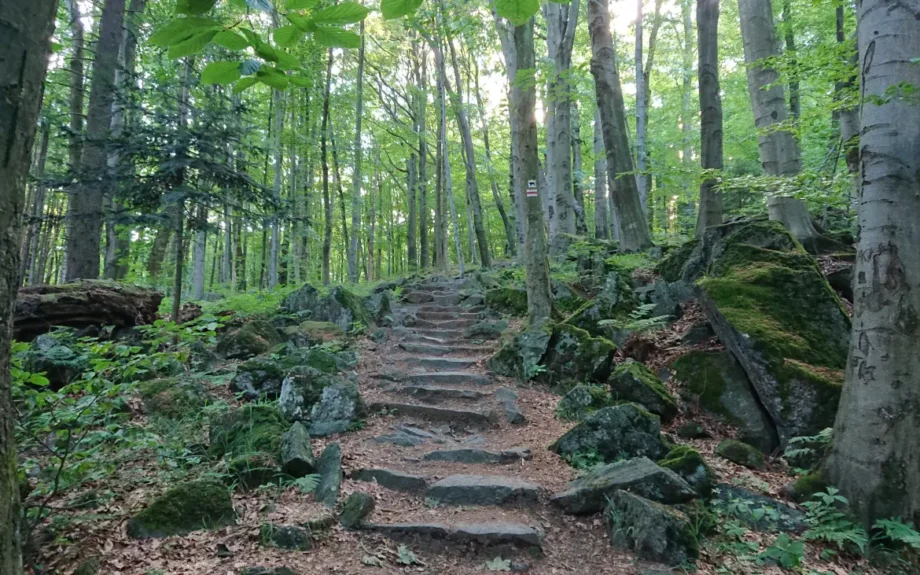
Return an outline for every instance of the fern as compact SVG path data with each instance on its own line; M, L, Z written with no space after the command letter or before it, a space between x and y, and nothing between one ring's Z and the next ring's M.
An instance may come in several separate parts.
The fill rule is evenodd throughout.
M878 519L873 526L876 531L880 534L873 537L873 541L880 539L885 539L906 545L916 550L920 550L920 534L914 528L899 519Z
M310 474L296 479L291 482L291 484L298 488L303 494L314 492L319 485L320 475L316 474Z
M639 333L656 329L664 326L670 316L666 315L650 317L652 312L657 304L643 304L631 312L628 319L610 319L598 321L598 325L602 327L612 327L616 329L627 330Z
M818 540L835 545L840 551L851 551L856 550L861 556L865 554L869 539L867 532L863 527L854 523L848 515L843 511L848 505L848 500L839 494L839 490L833 487L828 487L826 491L814 495L812 501L808 501L802 504L807 509L806 524L810 527L803 533L806 540Z

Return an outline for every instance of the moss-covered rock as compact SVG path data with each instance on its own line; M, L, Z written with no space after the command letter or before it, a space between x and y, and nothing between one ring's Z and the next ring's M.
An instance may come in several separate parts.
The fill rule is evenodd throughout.
M710 495L716 479L715 475L698 451L688 446L680 446L673 449L662 459L658 461L658 465L674 472L686 481L696 492L701 497L706 498Z
M288 340L296 347L307 347L341 339L345 337L345 331L337 325L331 322L321 321L308 321L299 322L297 325L285 327L283 331Z
M502 334L508 327L508 322L504 320L484 320L469 327L464 330L464 337L471 339L494 340L500 338Z
M310 433L315 436L326 436L344 432L362 420L367 414L366 407L355 383L344 380L335 384L324 386L320 399L311 407L310 416Z
M278 458L276 454L261 452L252 452L230 458L227 462L227 471L237 485L246 490L255 489L262 485L277 483L283 476L278 463Z
M595 299L587 302L579 308L567 319L565 323L581 328L596 336L618 341L622 344L627 335L621 330L609 325L602 325L601 322L608 320L618 320L625 321L629 318L629 314L638 307L639 303L633 291L630 279L629 272L615 269L606 273Z
M157 498L149 505L130 520L127 527L129 536L136 538L156 538L183 534L202 529L214 529L231 524L236 520L230 495L226 487L214 481L195 481L176 486Z
M617 399L635 402L643 406L652 413L659 415L662 421L666 423L671 421L678 413L678 407L675 399L657 376L643 364L632 360L628 360L616 367L608 382L611 392Z
M743 466L754 469L762 469L764 466L764 455L755 448L743 442L733 439L724 439L716 448L716 454L728 460Z
M288 312L307 316L312 320L319 322L330 322L336 325L343 331L350 331L358 324L362 324L367 327L376 325L376 321L362 299L342 286L335 286L325 296L310 284L306 284L296 291L291 293L282 304L282 309Z
M677 436L684 439L698 439L710 437L701 424L694 421L687 421L678 426L676 433Z
M277 359L261 358L253 358L238 366L236 373L230 383L230 389L236 393L241 393L246 400L256 400L260 398L277 399L285 373L284 366Z
M144 405L145 410L148 414L175 419L181 418L200 409L209 403L211 398L201 383L187 377L163 378L142 382L137 386Z
M522 316L526 315L527 311L527 294L526 290L520 288L502 286L485 291L486 305L499 312L513 315Z
M260 528L260 544L267 546L273 546L281 549L295 551L303 551L312 549L314 544L311 534L304 528L294 525L286 525L264 524Z
M281 435L289 428L276 406L265 404L251 404L238 408L226 414L211 424L209 442L211 452L217 456L229 455L235 457L258 453L270 454L277 460L280 456Z
M553 334L553 323L546 321L528 327L502 346L499 350L488 359L487 364L490 370L500 375L526 380L533 378L539 371L540 363L546 352Z
M628 458L644 456L657 461L669 451L660 437L660 422L657 416L651 414L639 405L627 403L601 409L590 415L552 444L548 449L570 460L578 455L595 454L603 461L612 462L622 458Z
M610 341L600 337L593 337L586 331L569 324L556 324L552 330L552 336L541 362L545 369L534 378L538 382L553 386L587 382L604 382L609 375L616 346Z
M247 359L267 352L283 342L279 331L267 321L259 319L254 319L247 322L240 327L232 330L223 335L218 342L216 348L217 353L229 359Z
M279 408L284 417L292 421L309 421L312 408L322 397L324 389L329 386L341 385L346 380L338 375L326 373L308 365L303 365L291 369L283 381L278 402Z
M580 421L595 411L614 404L614 400L605 386L581 384L572 388L559 402L556 409L557 417L567 420Z
M372 495L362 492L353 492L343 503L342 510L339 516L339 520L343 527L350 529L360 526L364 519L373 512L375 505L375 501Z
M682 271L692 252L697 248L699 241L695 239L684 243L676 249L670 250L667 255L658 262L655 267L655 271L668 282L675 282L681 279Z
M693 403L739 429L739 439L756 447L764 452L771 452L779 446L779 439L774 425L769 415L760 404L757 395L744 370L728 350L712 352L692 352L679 357L672 365L675 379L683 383L682 395Z
M699 553L698 543L688 517L683 513L673 508L621 490L613 494L605 511L605 519L608 535L613 545L632 551L640 558L660 562L670 566L681 565L698 557Z
M848 348L850 322L838 298L821 273L816 263L778 222L760 221L740 228L723 238L716 247L706 276L698 281L701 305L719 338L731 351L745 369L760 400L775 424L782 444L797 435L809 435L833 424L841 389ZM784 252L775 246L785 246Z
M300 422L295 422L288 431L283 434L281 440L281 468L284 473L295 478L303 477L313 472L315 468L315 460L312 448L311 439L307 428Z
M569 284L563 281L556 279L551 279L551 294L555 308L562 313L572 313L581 307L587 299L581 295Z

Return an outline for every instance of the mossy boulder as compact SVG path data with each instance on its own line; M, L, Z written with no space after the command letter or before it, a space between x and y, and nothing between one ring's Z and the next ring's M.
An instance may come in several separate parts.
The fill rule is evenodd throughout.
M375 505L375 501L372 495L362 492L354 492L347 498L343 504L339 519L341 525L347 529L352 529L360 526L364 519L373 512Z
M552 335L541 363L546 368L533 379L539 382L552 386L586 382L604 382L609 375L616 346L610 341L600 337L593 337L586 331L569 324L556 324L552 330Z
M374 325L389 325L389 320L388 318L391 312L393 304L396 302L396 298L392 291L386 290L378 290L363 298L362 303L364 308L371 319Z
M325 373L331 374L351 370L356 366L358 359L356 353L350 349L337 347L333 344L327 346L318 346L307 349L301 349L284 359L285 363L293 367L298 366L309 366Z
M682 276L682 270L690 257L699 244L699 240L694 239L684 243L676 249L671 250L655 265L655 271L664 279L669 282L675 282L680 280Z
M236 373L230 383L230 389L236 393L240 393L246 400L256 400L261 398L274 399L278 397L285 374L284 366L278 360L266 358L253 358L238 366Z
M301 365L290 370L282 383L278 404L281 413L289 420L309 422L311 409L321 398L326 387L342 384L345 380L342 376L328 373L307 365Z
M323 387L320 399L312 405L310 413L310 433L315 436L326 436L344 432L361 421L367 414L366 407L355 382L343 381Z
M526 380L533 378L540 370L541 361L546 352L553 334L553 324L547 320L532 326L529 326L516 335L487 360L487 365L490 370L500 375Z
M557 279L551 279L551 294L555 308L564 313L570 313L580 308L585 303L586 298L579 294L572 286L565 282Z
M628 336L627 331L608 325L602 325L601 322L608 320L627 320L630 313L638 307L639 303L633 291L628 272L621 270L612 270L605 274L600 288L595 299L586 302L567 319L565 323L581 328L596 336L611 339L619 345L623 344Z
M177 419L197 411L209 403L211 398L201 383L187 377L176 377L172 378L161 378L139 383L138 388L146 412L152 415L174 419Z
M367 327L376 325L376 321L360 297L348 290L342 286L334 286L326 296L309 284L305 285L289 295L282 304L282 309L290 313L296 313L318 322L330 322L347 332L353 330L356 324L362 324Z
M658 461L658 465L674 472L686 481L700 497L707 498L711 493L716 478L714 473L698 451L688 446L680 446L673 449L662 459Z
M676 400L658 377L644 365L632 360L628 360L616 367L608 382L612 395L618 399L634 402L643 406L649 411L659 416L664 423L670 422L678 414L678 408Z
M761 469L765 466L764 459L764 455L755 448L743 442L733 439L724 439L717 447L715 451L716 454L728 460L743 466L754 469Z
M313 321L309 320L300 322L296 325L286 327L282 330L290 343L296 347L307 347L345 338L345 331L337 325L333 323L324 321Z
M154 500L143 510L130 519L127 526L128 535L134 538L157 538L175 535L182 535L196 530L220 528L235 522L235 516L229 492L225 486L213 481L202 480L185 483L173 488Z
M622 490L613 493L604 515L608 535L613 545L633 552L640 558L663 563L669 566L679 566L697 558L699 554L698 543L688 516L674 508L647 499Z
M240 327L229 331L220 338L215 348L217 353L228 359L247 359L267 352L283 342L281 336L277 329L268 322L260 319L254 319L247 322Z
M589 415L602 408L611 406L615 403L607 388L597 385L580 384L572 388L559 402L556 409L557 417L567 420L580 421Z
M820 472L812 472L801 476L792 483L790 492L789 494L793 501L800 503L811 499L815 494L824 492L829 485L826 480Z
M464 337L471 339L494 340L499 339L504 331L508 328L508 322L504 320L484 320L469 327L464 330Z
M301 527L294 525L285 525L263 524L260 528L260 544L267 546L272 546L282 549L292 551L304 551L312 549L314 545L313 539L309 531Z
M265 404L248 404L225 414L211 424L209 442L211 452L217 456L227 455L236 457L258 453L269 454L277 460L280 456L281 436L289 428L276 406Z
M676 435L683 439L699 439L711 437L705 430L700 423L693 421L687 421L679 425L676 431Z
M523 316L527 314L527 293L525 289L513 287L502 286L496 288L490 289L485 292L485 300L487 306L499 312L512 315Z
M622 458L645 457L656 460L664 456L669 450L661 439L659 418L638 405L626 403L601 409L590 415L552 444L550 450L569 460L576 456L596 453L604 462L612 462Z
M723 238L718 245L718 253L713 255L706 276L697 281L700 304L719 338L739 361L748 375L760 401L774 422L782 445L796 435L811 435L833 424L841 391L848 349L850 322L835 292L831 289L814 260L779 222L759 221L740 228ZM782 251L775 246L789 246Z
M757 394L743 368L728 350L711 352L696 351L683 355L671 364L675 379L683 384L681 393L687 400L732 425L737 426L739 439L756 447L764 452L771 452L779 446L779 438L774 425L769 415L760 404Z

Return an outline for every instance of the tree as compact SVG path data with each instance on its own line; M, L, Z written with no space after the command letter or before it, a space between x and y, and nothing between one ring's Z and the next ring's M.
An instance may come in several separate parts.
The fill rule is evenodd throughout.
M352 212L352 231L351 242L347 249L349 278L352 283L358 283L358 267L357 256L360 234L361 197L362 181L362 140L363 86L365 52L364 21L362 20L359 25L361 39L358 54L357 89L356 100L356 120L354 146L354 160L352 180L353 185L351 206Z
M859 4L857 29L862 92L866 95L862 106L860 147L862 194L859 203L860 235L854 275L854 314L846 379L835 425L832 451L826 467L832 482L838 486L868 526L879 518L902 517L917 524L920 513L920 466L916 465L920 449L920 425L915 415L915 402L920 389L920 358L915 347L920 331L920 228L920 117L915 100L886 96L900 84L920 86L920 68L909 59L920 52L920 29L916 24L920 1L909 0L892 6L877 0L865 0Z
M607 177L606 161L600 117L599 108L595 108L593 124L594 176L595 237L599 239L607 239L609 235L608 219Z
M333 210L329 188L328 142L331 130L329 120L331 80L333 61L333 51L330 47L328 51L328 57L325 75L325 86L323 94L321 134L321 157L323 186L322 193L322 199L324 211L324 231L322 249L322 279L323 285L329 285L331 281L330 270L330 265L333 219Z
M0 2L0 21L3 32L0 36L0 52L3 63L0 67L0 149L0 573L7 575L22 575L21 509L17 456L14 435L15 413L12 404L11 358L12 310L18 287L20 227L24 193L33 142L44 91L43 83L47 66L57 1L37 0L30 2Z
M652 243L645 215L641 206L628 139L622 90L617 70L610 29L610 16L605 0L589 0L587 8L592 51L591 72L594 77L597 105L600 111L602 130L606 153L608 174L612 184L611 192L619 228L620 251L640 251L651 247Z
M721 170L723 166L723 145L722 106L719 82L718 30L719 0L697 0L698 49L699 57L698 69L701 128L701 167L705 170ZM708 176L701 183L696 235L701 238L707 227L721 224L723 217L722 193L717 189L717 179Z

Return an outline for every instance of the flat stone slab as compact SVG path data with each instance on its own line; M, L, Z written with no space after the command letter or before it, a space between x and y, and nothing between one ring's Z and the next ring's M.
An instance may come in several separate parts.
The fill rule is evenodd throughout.
M398 446L407 447L411 447L430 442L442 444L446 442L446 439L435 433L410 425L397 425L391 433L374 437L373 441L380 443L390 443Z
M481 506L510 504L537 501L541 489L538 485L512 477L502 476L486 476L461 474L447 477L432 485L428 490L427 495L444 503L462 505L476 505Z
M435 302L435 297L431 292L416 291L412 291L405 294L402 298L404 302L415 304Z
M447 306L433 305L425 305L418 308L418 312L433 313L478 313L485 310L485 306L479 305L472 306L454 305Z
M440 450L427 453L423 458L426 461L432 461L474 464L501 464L514 463L520 460L529 460L533 457L531 450L527 448L514 448L497 452L481 449L463 448L459 449Z
M455 329L440 329L434 328L414 327L413 330L416 334L447 340L464 338L464 334L463 330Z
M372 469L366 468L352 472L350 476L352 480L371 482L375 482L385 488L398 491L409 492L415 492L424 491L428 485L427 479L423 476L409 474L398 471L386 469Z
M446 306L458 305L462 300L463 296L459 294L439 295L435 294L433 302L437 305Z
M444 339L437 337L430 336L417 333L406 333L402 335L402 339L408 342L435 345L444 345L448 343L450 339Z
M392 537L414 537L436 539L460 543L476 543L483 546L510 545L527 548L541 548L545 533L541 528L510 522L487 522L483 523L460 523L452 525L441 523L407 523L385 524L367 524L364 528Z
M377 403L370 406L370 412L386 410L394 412L398 415L423 418L429 420L457 424L463 424L476 426L489 427L497 425L496 417L493 412L486 412L441 408L433 406L399 403Z
M466 311L423 311L421 310L417 312L416 316L420 319L435 321L466 319L479 320L479 314Z
M490 379L486 375L462 371L442 371L444 372L417 373L407 374L405 378L409 382L426 384L431 385L461 385L465 384L478 385L490 385Z
M433 403L450 400L478 400L489 395L482 392L470 389L460 389L426 385L405 385L403 386L395 387L394 391L411 396L422 401Z
M647 458L640 457L625 461L615 462L595 469L575 481L570 482L566 490L553 496L550 500L568 513L577 514L589 514L601 511L606 507L608 499L618 490L624 490L654 501L667 504L683 503L694 499L696 495L692 487L673 471L661 467Z
M413 353L436 355L445 355L462 353L473 354L486 354L489 350L485 347L465 345L453 345L445 343L433 343L423 342L415 343L407 342L398 344L398 347L408 352ZM445 340L437 340L436 341L442 342Z
M444 357L428 356L426 357L414 357L406 358L405 362L429 369L462 369L475 366L481 360L473 358L452 358Z

